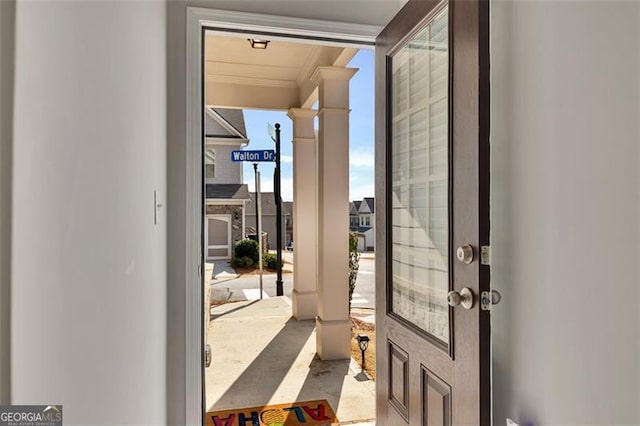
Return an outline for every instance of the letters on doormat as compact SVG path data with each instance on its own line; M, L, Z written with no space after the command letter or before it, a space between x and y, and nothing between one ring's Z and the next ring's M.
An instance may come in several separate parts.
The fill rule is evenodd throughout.
M207 413L206 426L301 426L328 425L339 422L330 404L325 400L315 400L285 404L262 406L228 410L212 411Z

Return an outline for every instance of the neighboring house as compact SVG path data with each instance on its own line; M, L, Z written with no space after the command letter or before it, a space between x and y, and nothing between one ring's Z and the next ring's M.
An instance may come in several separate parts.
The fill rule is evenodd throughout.
M358 237L358 251L373 251L375 246L375 201L373 197L366 197L360 201L352 201L350 204L350 231L356 233Z
M205 139L204 161L206 218L205 223L205 255L208 260L219 259L228 259L232 257L234 243L244 238L244 224L245 204L249 199L247 184L243 184L242 162L231 162L231 151L241 149L247 145L249 141L246 134L243 111L238 109L206 108Z
M283 247L288 246L293 240L293 201L283 201L282 208L283 216L283 224L285 235L283 242Z
M268 249L276 249L277 242L276 215L276 206L274 192L261 192L261 203L262 231L268 234ZM282 245L284 249L292 240L293 230L293 202L283 201L282 206L282 214L283 234ZM255 203L254 204L255 193L251 192L245 208L245 221L246 233L255 233L256 222Z

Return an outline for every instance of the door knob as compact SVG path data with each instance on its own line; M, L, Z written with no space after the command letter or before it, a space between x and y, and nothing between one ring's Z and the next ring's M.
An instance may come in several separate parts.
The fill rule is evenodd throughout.
M464 263L469 264L473 262L474 258L474 250L472 246L468 244L464 244L464 245L458 247L456 253L458 260Z
M447 301L449 305L453 307L461 305L467 310L472 308L474 304L474 295L471 289L465 287L459 293L456 291L450 291L447 296Z

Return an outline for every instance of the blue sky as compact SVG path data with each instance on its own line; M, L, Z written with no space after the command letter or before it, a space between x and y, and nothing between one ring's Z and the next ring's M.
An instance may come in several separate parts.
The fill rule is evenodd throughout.
M350 200L360 200L364 197L374 197L374 52L370 50L360 50L350 63L349 67L360 68L350 82ZM292 123L284 111L276 111L244 110L245 123L250 143L246 150L274 149L274 144L268 135L267 124L281 123L282 198L286 201L291 201L293 196L292 182ZM274 165L270 163L260 163L259 168L261 175L261 189L265 192L273 191L273 179ZM252 163L244 163L244 182L248 184L250 191L254 191L254 175Z

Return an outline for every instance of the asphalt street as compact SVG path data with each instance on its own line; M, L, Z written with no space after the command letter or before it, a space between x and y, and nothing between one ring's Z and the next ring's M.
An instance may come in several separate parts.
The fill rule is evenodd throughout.
M238 277L226 261L216 261L213 274L214 278L211 285L212 293L212 299L218 301L255 300L260 298L260 276L256 274L242 274ZM374 259L372 254L364 254L360 259L358 276L352 302L352 307L375 309L375 290ZM293 286L293 275L291 271L292 253L285 253L283 257L286 263L283 275L283 285L284 295L291 297ZM263 298L276 296L276 273L269 272L262 275L263 289ZM347 285L347 277L344 284Z
M352 301L352 307L375 309L375 260L372 254L366 254L365 256L360 258L358 275Z

